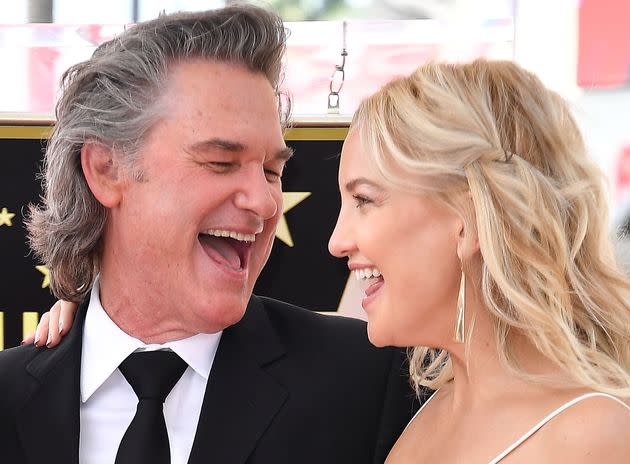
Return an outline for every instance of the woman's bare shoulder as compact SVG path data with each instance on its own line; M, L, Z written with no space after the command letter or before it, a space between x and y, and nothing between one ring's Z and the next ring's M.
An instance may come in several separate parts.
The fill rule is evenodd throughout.
M601 396L593 396L584 399L565 410L553 419L547 426L543 436L546 458L551 462L591 463L599 460L608 464L627 463L630 455L630 409L609 397Z

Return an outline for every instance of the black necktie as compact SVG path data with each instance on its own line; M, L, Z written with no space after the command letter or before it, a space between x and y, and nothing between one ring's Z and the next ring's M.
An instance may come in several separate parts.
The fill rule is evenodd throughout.
M163 413L163 404L166 398L185 370L187 365L177 354L171 351L133 352L120 366L120 370L137 395L139 401L136 412L120 443L114 464L170 464L170 450L167 431Z

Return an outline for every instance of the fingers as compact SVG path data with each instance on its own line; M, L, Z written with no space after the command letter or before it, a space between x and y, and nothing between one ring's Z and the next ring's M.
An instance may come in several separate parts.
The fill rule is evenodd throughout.
M42 338L39 340L49 348L56 346L60 342L61 338L59 328L59 323L61 306L61 302L57 301L49 311L48 326L46 331L42 331Z
M58 345L61 340L69 331L73 323L77 307L76 303L59 300L53 305L49 311L43 314L39 322L35 333L27 336L22 342L22 344L33 343L38 347L44 346L51 348Z
M45 312L41 317L35 332L34 341L34 346L40 347L44 345L47 337L49 320L49 312Z
M56 302L49 312L48 326L46 331L42 326L42 341L44 336L46 336L46 347L51 348L57 346L61 340L69 331L72 325L77 307L78 306L74 303L61 300Z
M21 341L21 345L29 344L34 343L35 336L35 332L33 332L29 334Z
M60 306L60 301L57 301L48 312L44 313L41 317L35 332L33 342L36 347L51 346L55 346L61 338L57 339L52 336L51 332L58 331L58 325Z
M59 321L58 330L61 337L65 336L69 331L73 323L74 319L78 306L76 303L61 300L61 308L59 317Z

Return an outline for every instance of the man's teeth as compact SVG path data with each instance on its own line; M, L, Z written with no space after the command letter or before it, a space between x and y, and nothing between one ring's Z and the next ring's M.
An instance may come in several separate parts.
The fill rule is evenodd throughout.
M218 237L228 237L239 241L248 242L255 242L255 234L244 234L233 231L215 229L211 229L203 232L204 234L211 235Z
M374 268L365 268L363 269L359 269L351 271L354 273L354 274L357 280L367 279L374 278L372 277L377 278L381 276L381 272L378 269Z

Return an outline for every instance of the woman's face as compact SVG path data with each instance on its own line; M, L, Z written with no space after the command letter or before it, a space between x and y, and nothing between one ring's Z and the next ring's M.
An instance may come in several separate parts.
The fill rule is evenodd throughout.
M329 252L338 257L348 257L348 267L365 282L366 289L362 304L368 316L368 333L370 341L377 346L425 346L442 347L453 338L457 298L461 273L457 249L463 229L463 222L459 215L442 203L425 195L407 193L387 186L370 165L356 130L351 130L342 149L339 177L342 204L337 224L329 242Z

